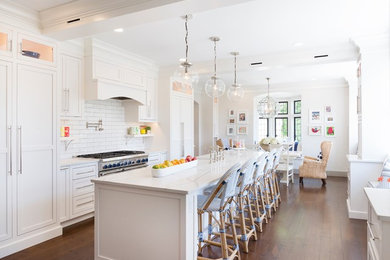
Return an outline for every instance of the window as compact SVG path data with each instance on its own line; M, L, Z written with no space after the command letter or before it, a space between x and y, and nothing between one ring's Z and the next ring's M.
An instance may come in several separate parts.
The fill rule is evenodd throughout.
M300 142L301 140L301 117L294 117L294 140Z
M269 136L269 119L265 118L259 118L259 136L260 140L264 138Z
M301 100L295 100L294 103L294 114L301 114Z
M288 137L288 118L286 117L278 117L280 118L275 118L275 137L280 137L285 138L283 137Z
M279 102L279 105L280 109L278 114L281 115L287 115L288 113L288 102L286 101L281 101L283 102Z

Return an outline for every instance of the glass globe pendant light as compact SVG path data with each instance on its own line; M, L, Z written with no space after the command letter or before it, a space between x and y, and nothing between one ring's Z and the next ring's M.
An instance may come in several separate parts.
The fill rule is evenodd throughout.
M259 114L260 117L265 118L272 118L276 116L279 112L280 106L279 108L279 103L274 100L274 99L270 97L269 92L269 82L270 78L266 78L268 82L268 92L267 97L264 98L260 101L259 102L257 106L257 110Z
M188 60L188 52L189 48L188 43L188 33L189 35L188 26L188 20L192 18L192 15L186 15L182 17L185 21L185 32L186 30L185 39L185 59L181 59L180 65L178 69L175 71L174 76L176 78L183 80L184 82L191 83L195 80L197 80L197 77L194 78L189 72L189 68L193 65Z
M216 98L220 97L224 94L225 90L225 84L222 80L217 77L216 70L217 70L216 59L217 52L216 51L216 43L221 39L218 37L210 37L209 39L214 42L214 75L206 82L205 87L205 92L209 97Z
M231 52L231 53L234 57L234 83L229 88L227 92L227 95L228 99L234 102L238 102L242 100L244 96L244 90L241 86L241 84L238 84L237 81L237 55L239 55L239 52Z

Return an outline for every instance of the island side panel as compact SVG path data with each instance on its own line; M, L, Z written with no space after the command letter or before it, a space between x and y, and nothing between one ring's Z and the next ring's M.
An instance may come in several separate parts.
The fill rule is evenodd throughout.
M118 259L169 260L196 259L196 231L195 227L196 201L196 195L191 195L161 191L153 191L107 184L96 183L95 192L95 259Z

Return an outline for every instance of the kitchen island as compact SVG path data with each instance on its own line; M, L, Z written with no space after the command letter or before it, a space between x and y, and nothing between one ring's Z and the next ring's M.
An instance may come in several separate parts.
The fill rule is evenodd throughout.
M242 151L225 151L225 160L210 164L208 155L198 156L198 165L193 167L163 178L152 178L151 167L143 168L105 176L92 180L95 184L95 259L112 259L173 260L196 259L197 245L197 196L206 188L216 183L227 170L236 163L242 164L250 158L257 158L262 152L247 150Z

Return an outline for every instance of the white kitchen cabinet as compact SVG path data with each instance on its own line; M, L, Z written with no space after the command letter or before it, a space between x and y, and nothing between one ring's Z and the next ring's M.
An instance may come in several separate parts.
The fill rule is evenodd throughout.
M170 133L171 141L170 158L181 158L187 155L193 155L194 149L194 135L193 131L194 127L194 120L193 108L194 102L192 98L176 95L172 95L171 100L171 120Z
M96 178L98 175L98 167L96 162L91 164L86 164L74 166L70 167L71 185L71 189L70 196L71 204L70 219L74 218L90 213L94 211L94 185L91 181L92 178Z
M167 160L167 152L165 151L159 151L155 152L150 152L148 156L148 165L154 165L162 163L166 160Z
M151 77L147 77L145 81L146 81L146 103L144 106L140 106L139 109L139 121L142 122L157 122L157 90L158 92L157 85L157 81L156 79Z
M17 211L17 234L21 235L43 227L47 226L56 222L56 184L55 180L56 164L56 136L55 125L56 117L54 111L56 111L55 102L56 90L55 92L56 81L55 72L18 64L17 69L17 117L16 130L18 152L17 167L17 191L16 195Z
M0 241L6 240L12 237L12 207L11 203L12 191L11 183L12 174L15 174L12 168L12 151L15 147L12 146L11 119L11 109L9 100L11 100L11 74L12 76L11 68L12 64L7 62L0 61Z
M28 35L23 33L18 33L18 48L17 57L21 60L35 63L35 65L39 64L43 65L56 66L57 60L57 51L56 44L53 42L41 39L32 35Z
M81 116L82 102L82 88L83 72L82 59L77 57L72 56L63 54L61 56L62 78L61 115L66 116L74 117Z
M380 260L390 259L390 248L387 246L390 242L390 207L389 203L390 197L390 189L372 188L363 188L368 201L367 235L367 259Z
M346 194L347 192L347 206L349 218L363 219L367 219L367 199L362 188L366 187L369 181L375 181L380 175L383 162L378 160L379 161L367 160L360 159L355 155L347 155L348 163L348 184Z
M58 218L60 222L61 222L65 221L69 219L69 193L70 187L69 189L70 184L69 175L70 170L69 167L62 167L58 173L57 176L57 200Z
M81 217L94 211L94 185L91 181L92 178L96 178L98 175L98 167L97 162L88 163L84 163L73 165L62 166L58 174L57 185L58 189L57 193L57 197L59 220L63 226L66 226L77 222L83 220Z
M1 26L0 27L0 55L8 57L12 57L13 55L13 31L5 27Z

